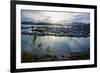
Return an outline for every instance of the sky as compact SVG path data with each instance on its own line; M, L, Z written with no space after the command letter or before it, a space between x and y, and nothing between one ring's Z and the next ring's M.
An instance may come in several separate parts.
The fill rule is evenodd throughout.
M86 13L80 12L82 13L76 12L69 12L65 11L67 12L53 11L41 11L37 10L39 11L33 10L21 10L21 21L24 22L30 22L37 23L41 22L48 23L55 23L64 24L68 23L77 22L89 23L90 21L90 13Z

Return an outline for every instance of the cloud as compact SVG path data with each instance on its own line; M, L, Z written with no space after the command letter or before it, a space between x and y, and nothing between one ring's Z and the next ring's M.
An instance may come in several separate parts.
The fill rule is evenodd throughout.
M90 14L88 13L79 13L79 14L74 17L73 16L72 22L80 22L89 23L90 21Z
M21 10L21 21L27 21L25 22L29 21L34 22L38 22L38 19L37 21L36 17L41 15L41 12L32 10Z
M41 11L37 10L39 11L33 10L21 10L21 21L27 21L25 22L30 21L36 23L40 22L44 22L48 23L46 22L55 23L62 23L63 24L68 23L71 22L69 23L74 22L90 22L90 14L89 13L85 13L71 12L61 12L47 11Z

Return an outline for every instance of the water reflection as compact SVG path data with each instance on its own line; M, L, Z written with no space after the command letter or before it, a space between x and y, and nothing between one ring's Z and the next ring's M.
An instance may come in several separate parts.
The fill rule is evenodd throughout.
M32 35L22 35L21 42L22 40L21 45L22 45L21 48L27 51L28 52L29 52L34 56L35 53L36 57L37 55L38 61L42 61L38 59L40 59L42 58L43 60L44 56L46 60L45 54L46 55L52 56L56 58L56 60L68 59L72 53L84 53L89 55L90 43L90 38L88 37L66 37L50 36L36 36L36 39L34 44L33 41L34 36ZM64 58L65 57L67 58Z

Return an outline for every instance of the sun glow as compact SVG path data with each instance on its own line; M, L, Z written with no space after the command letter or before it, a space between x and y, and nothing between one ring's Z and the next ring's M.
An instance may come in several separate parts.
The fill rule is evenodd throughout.
M63 23L67 20L70 20L72 17L73 16L69 13L61 12L44 12L44 15L48 16L49 18L50 23Z
M55 23L62 24L66 22L67 21L71 20L73 16L71 13L59 12L41 12L43 13L33 16L33 19L40 21L48 21L50 23Z
M33 19L40 21L42 21L48 17L41 15L37 15L39 16L33 16Z

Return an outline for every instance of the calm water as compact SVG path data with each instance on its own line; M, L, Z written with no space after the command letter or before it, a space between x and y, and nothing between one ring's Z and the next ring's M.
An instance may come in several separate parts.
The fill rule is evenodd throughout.
M77 37L79 38L75 37L64 37L50 36L37 36L34 44L33 45L33 40L32 42L34 36L30 35L22 35L21 40L21 46L22 44L21 48L27 51L27 52L34 53L38 54L40 56L44 56L47 52L52 55L57 55L55 56L60 57L61 54L66 55L68 55L73 52L81 52L81 53L88 50L89 48L90 50L90 38L88 37ZM38 44L41 44L41 47L37 48ZM49 48L49 49L46 48L50 47Z

